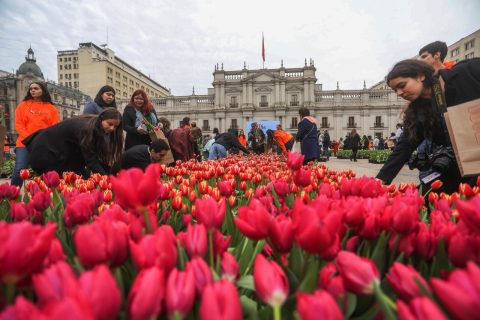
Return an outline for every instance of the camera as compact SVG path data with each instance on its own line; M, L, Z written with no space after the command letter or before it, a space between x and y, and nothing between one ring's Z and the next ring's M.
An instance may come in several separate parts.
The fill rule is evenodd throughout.
M413 152L408 162L409 167L411 170L416 169L420 171L426 171L430 169L440 173L444 173L454 164L455 160L455 155L453 149L449 146L450 147L440 146L436 146L430 154L423 152L419 152L417 151Z

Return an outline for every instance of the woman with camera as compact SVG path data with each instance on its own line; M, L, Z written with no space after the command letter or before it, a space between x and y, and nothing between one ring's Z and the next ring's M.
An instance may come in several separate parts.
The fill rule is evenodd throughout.
M419 175L424 191L429 189L429 184L438 179L442 180L443 186L439 191L451 193L458 190L458 185L462 182L475 183L476 178L461 178L442 115L437 102L439 100L433 94L434 86L441 86L445 94L446 105L451 106L475 99L480 97L480 59L472 59L457 65L457 69L448 70L439 73L439 78L434 76L434 69L423 61L409 59L397 63L387 76L387 84L395 91L397 95L410 102L405 111L403 122L404 130L395 148L376 177L387 184L391 183L404 164L408 162L411 169L416 168L420 171Z

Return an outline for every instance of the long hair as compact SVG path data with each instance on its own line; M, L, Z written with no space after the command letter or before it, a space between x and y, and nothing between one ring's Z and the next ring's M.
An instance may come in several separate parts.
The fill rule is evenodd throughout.
M307 116L310 116L310 111L306 108L300 108L299 110L299 114L301 118L303 118Z
M91 150L95 150L101 163L105 164L111 167L114 164L120 162L123 145L123 139L122 116L120 112L114 108L106 108L98 115L89 116L90 120L88 122L85 134L82 138L80 144L82 149ZM113 133L106 134L102 126L102 121L111 119L120 120L119 125Z
M166 118L162 117L158 119L158 122L162 124L162 129L163 133L167 136L171 130L170 125L171 127L170 121Z
M39 85L42 90L42 95L40 98L42 102L47 102L53 104L50 93L49 92L45 84L41 82L32 82L29 86L26 96L24 97L23 101L32 100L33 100L33 98L30 92L30 87L32 84L36 84Z
M434 110L429 99L419 98L408 105L404 112L403 122L406 139L411 143L417 143L419 134L423 134L428 135L424 138L431 138L431 135L438 125ZM423 61L412 59L408 59L396 63L387 76L387 85L392 80L399 77L412 78L417 78L420 76L424 76L423 84L424 88L432 88L434 80L434 69L429 65ZM420 119L422 121L424 132L417 132L417 125Z
M133 92L129 104L129 106L133 107L141 112L145 115L150 114L153 110L153 105L149 99L145 91L141 89L138 89ZM144 103L141 107L137 107L134 102L134 97L140 95L141 95L144 101Z
M118 107L116 106L115 93L115 89L112 87L108 85L105 85L99 90L94 100L95 103L102 108L107 108L109 107L114 108ZM112 102L108 106L105 102L102 97L103 93L105 93L106 92L111 92L114 94L114 98Z

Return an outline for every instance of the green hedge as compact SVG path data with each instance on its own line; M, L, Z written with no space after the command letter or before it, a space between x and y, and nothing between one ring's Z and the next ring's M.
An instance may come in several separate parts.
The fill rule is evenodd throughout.
M358 150L357 157L359 159L367 159L372 163L385 163L386 159L387 159L391 152L390 150ZM337 153L337 158L340 159L350 159L352 152L351 150L339 150Z

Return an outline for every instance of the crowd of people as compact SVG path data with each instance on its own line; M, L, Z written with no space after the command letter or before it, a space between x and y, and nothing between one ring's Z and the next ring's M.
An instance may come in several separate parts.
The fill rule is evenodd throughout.
M387 184L391 182L405 164L419 169L421 182L427 185L435 177L442 176L444 180L444 190L451 192L461 182L472 182L472 178L461 178L438 105L433 93L435 84L442 87L447 107L480 98L480 59L476 58L462 61L447 69L444 64L447 48L445 43L437 41L421 49L417 60L411 59L398 62L386 77L388 85L401 97L409 102L404 112L403 122L398 124L389 137L360 135L354 128L344 139L332 140L327 130L318 130L316 120L307 108L299 108L300 121L295 136L287 132L278 124L275 130L262 130L257 122L253 122L248 132L233 130L222 133L215 127L208 139L204 139L201 129L186 116L178 128L172 129L168 118L158 118L145 91L139 89L134 92L122 115L117 109L114 87L106 85L99 90L94 100L85 105L83 115L59 121L59 115L44 84L40 82L32 82L24 99L17 107L15 113L15 124L18 135L15 148L16 160L11 185L21 185L19 171L30 166L39 174L53 170L60 173L71 171L86 176L92 173L108 174L117 172L121 169L135 167L144 168L152 162L161 162L170 165L177 161L222 159L230 153L255 154L270 153L285 154L296 149L304 155L304 163L317 160L322 155L328 162L332 151L334 157L340 148L352 150L350 161L357 161L357 152L361 149L379 150L388 149L393 151L377 177ZM440 146L442 161L415 161L412 156L429 159L430 155L438 153Z

